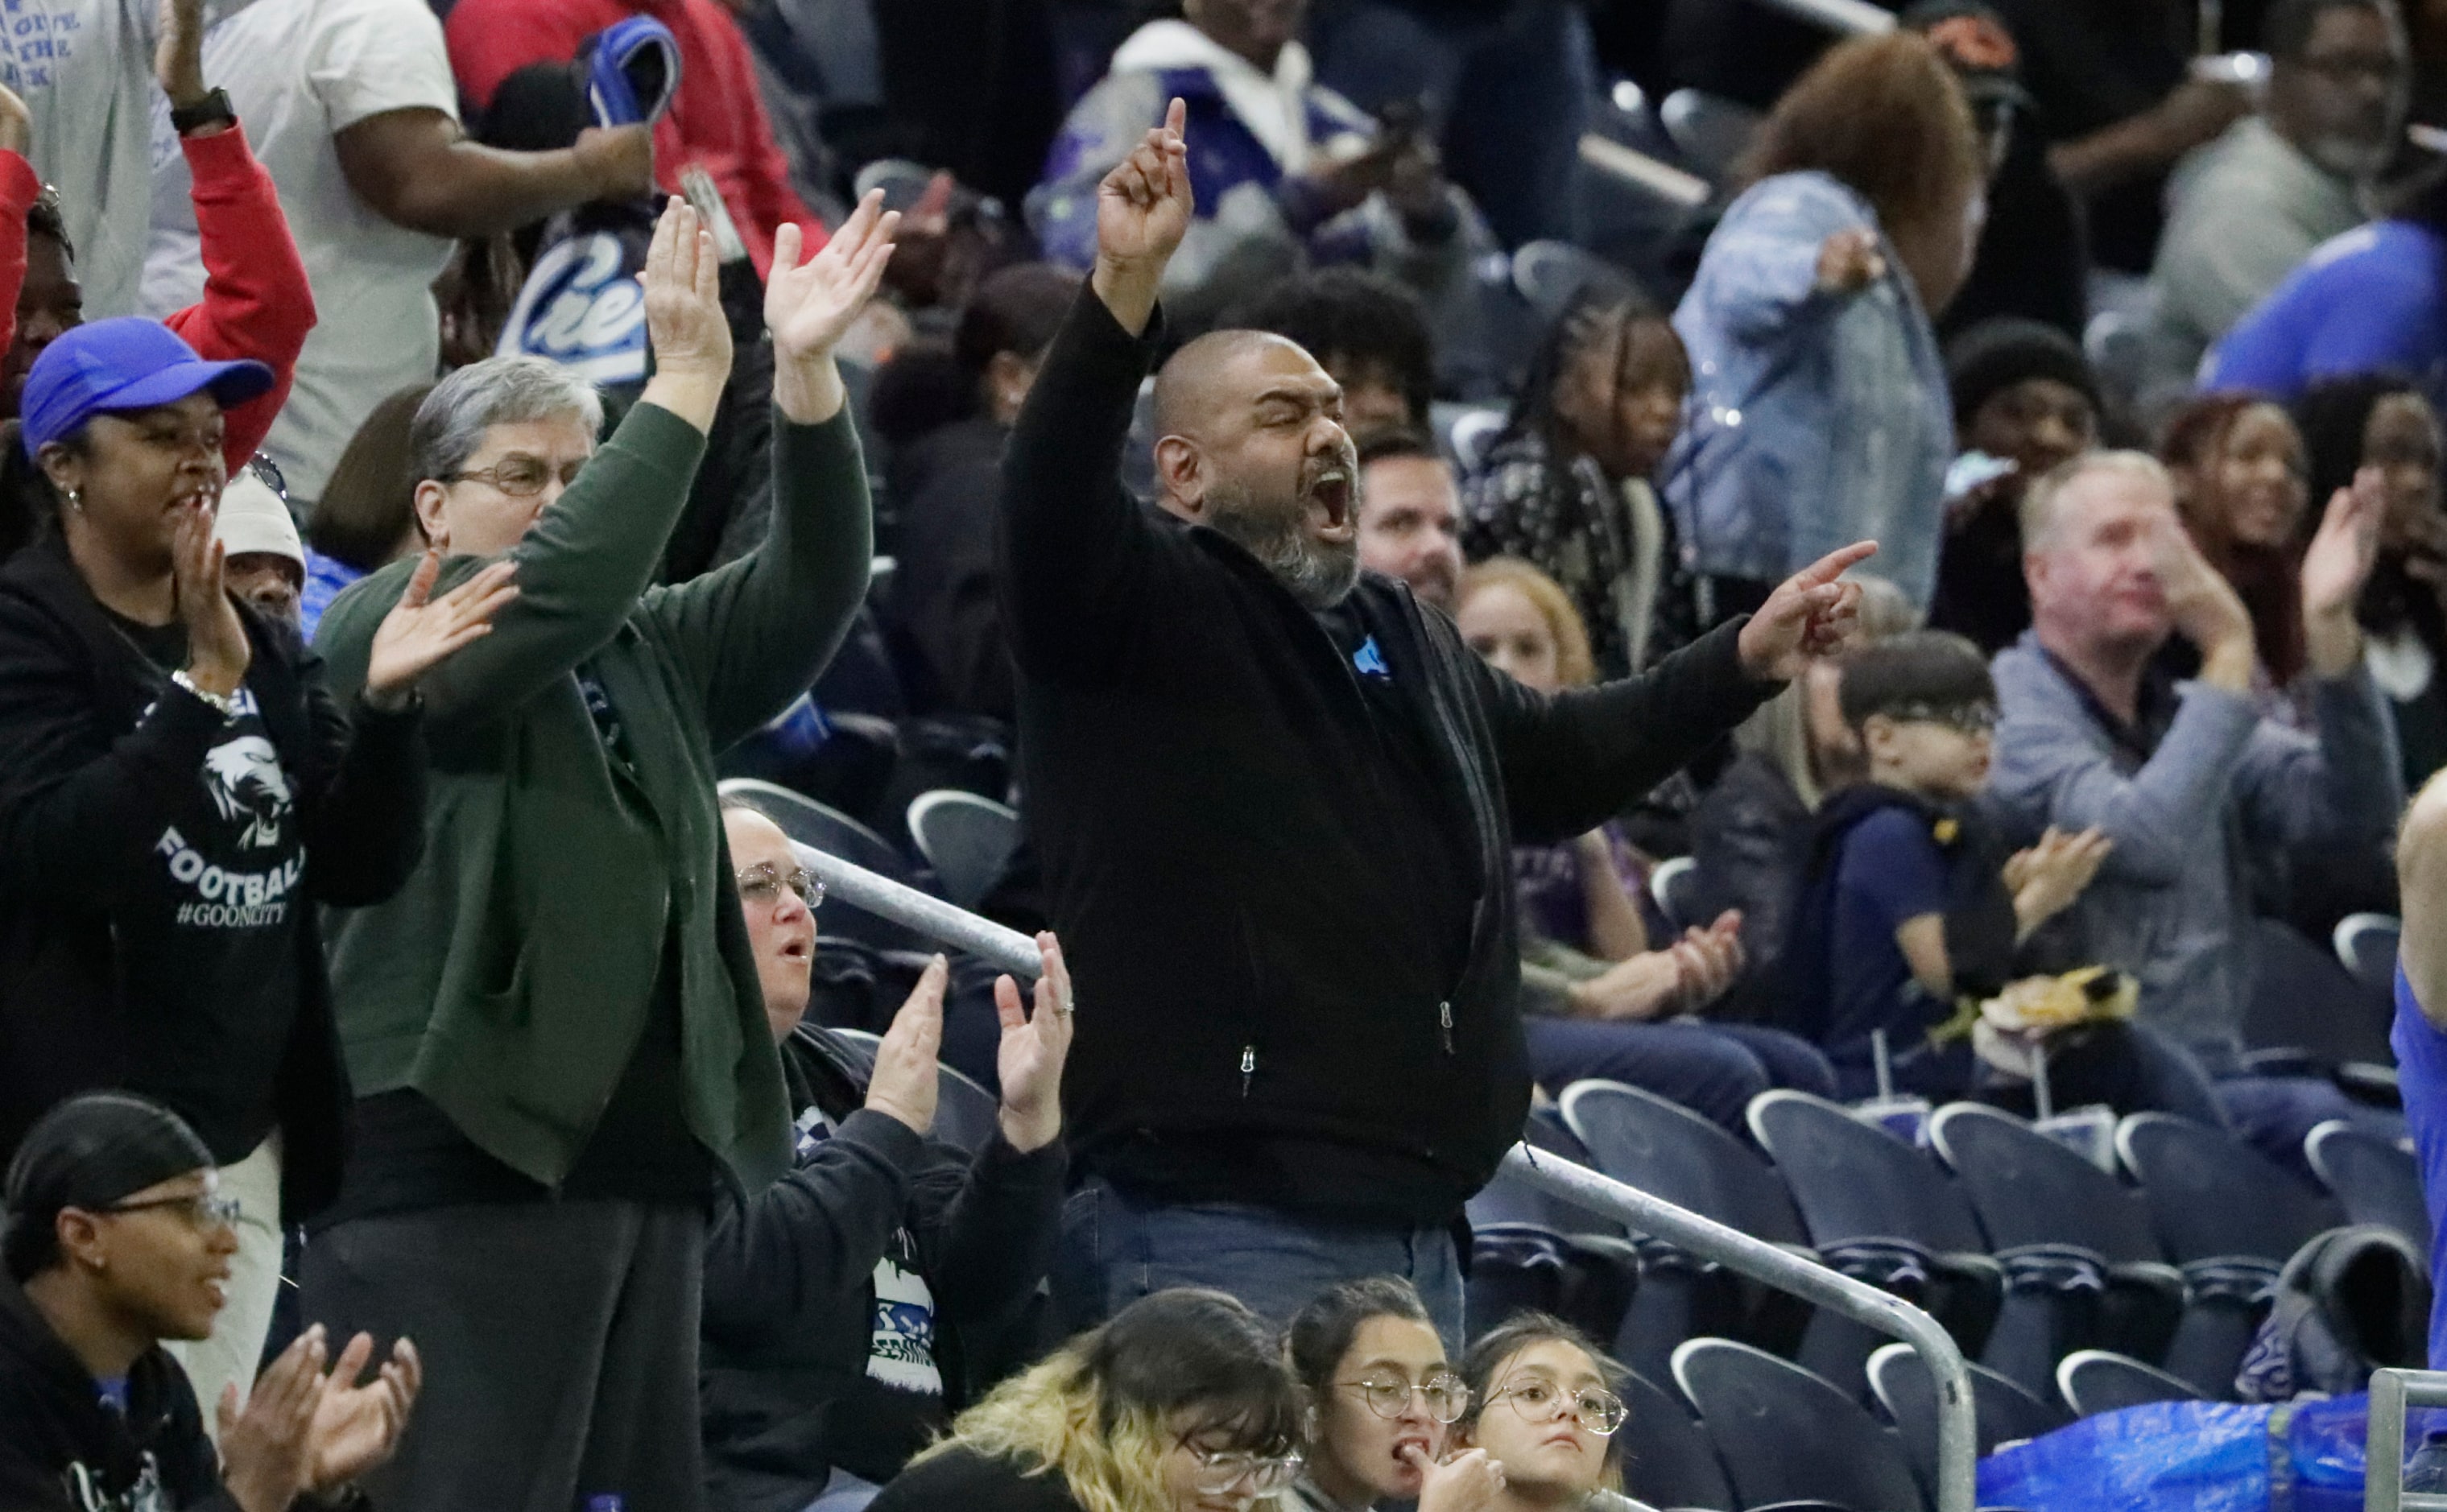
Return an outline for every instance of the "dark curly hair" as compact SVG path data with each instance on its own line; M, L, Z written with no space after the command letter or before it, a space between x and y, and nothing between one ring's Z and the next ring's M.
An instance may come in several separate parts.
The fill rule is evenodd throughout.
M1413 425L1426 425L1434 388L1433 337L1420 302L1407 288L1380 274L1351 267L1331 267L1283 281L1228 311L1221 326L1268 331L1297 342L1329 370L1374 372L1382 376L1403 395Z

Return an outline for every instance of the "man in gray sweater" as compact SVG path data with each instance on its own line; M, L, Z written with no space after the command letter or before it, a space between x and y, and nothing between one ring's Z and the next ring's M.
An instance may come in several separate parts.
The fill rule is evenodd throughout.
M2381 499L2368 487L2338 492L2301 566L2301 600L2317 736L2260 718L2251 696L2260 666L2251 621L2231 587L2203 558L2179 525L2166 471L2142 453L2100 451L2066 463L2029 489L2020 517L2035 627L1994 660L2001 714L1989 798L2018 828L2098 829L2115 842L2109 860L2072 911L2093 957L2139 978L2143 1018L2190 1049L2218 1081L2221 1100L2247 1138L2293 1162L2310 1126L2356 1108L2325 1081L2242 1076L2242 1020L2250 987L2251 902L2244 873L2247 855L2278 856L2313 841L2384 841L2403 801L2381 695L2363 669L2354 605L2373 565ZM2153 669L2171 634L2182 634L2201 654L2198 677L2178 689Z

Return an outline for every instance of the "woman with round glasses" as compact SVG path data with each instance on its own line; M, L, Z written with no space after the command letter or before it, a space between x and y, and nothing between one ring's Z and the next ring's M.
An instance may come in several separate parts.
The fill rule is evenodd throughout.
M1304 1468L1282 1501L1282 1512L1363 1512L1384 1500L1415 1501L1420 1512L1482 1512L1504 1484L1504 1469L1482 1449L1445 1457L1447 1427L1466 1412L1470 1394L1451 1365L1420 1298L1408 1280L1384 1276L1345 1283L1320 1294L1295 1317L1287 1333L1287 1354L1308 1398L1308 1450Z
M1648 1512L1620 1492L1621 1471L1614 1437L1629 1414L1613 1387L1625 1372L1574 1326L1549 1314L1525 1312L1480 1337L1466 1353L1460 1370L1471 1405L1454 1427L1456 1443L1483 1450L1504 1466L1504 1484L1484 1504L1487 1512L1551 1512L1559 1507L1592 1512Z
M1219 1291L1177 1287L1145 1296L997 1389L955 1422L951 1435L918 1457L870 1505L870 1512L1243 1512L1287 1486L1299 1467L1299 1392L1270 1329L1241 1302Z

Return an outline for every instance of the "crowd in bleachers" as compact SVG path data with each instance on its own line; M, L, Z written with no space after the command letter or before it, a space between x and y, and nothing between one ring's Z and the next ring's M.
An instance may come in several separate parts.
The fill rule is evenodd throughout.
M2447 10L2426 0L8 0L0 46L0 1494L7 1508L1213 1512L1936 1506L1938 1387L1911 1351L1523 1180L1507 1152L1570 1160L1916 1304L1972 1358L1982 1454L2140 1402L2283 1403L2447 1355L2429 1309L2447 1181ZM839 861L1003 925L1010 959L944 949L900 909L825 897Z

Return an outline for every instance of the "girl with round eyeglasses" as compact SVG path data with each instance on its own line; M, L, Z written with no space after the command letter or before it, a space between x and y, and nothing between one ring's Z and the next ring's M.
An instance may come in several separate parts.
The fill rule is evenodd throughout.
M1282 1512L1364 1512L1385 1500L1415 1501L1420 1512L1486 1512L1503 1483L1503 1467L1483 1449L1448 1453L1449 1426L1465 1415L1470 1397L1465 1383L1450 1364L1416 1291L1406 1280L1387 1276L1345 1283L1323 1292L1294 1318L1287 1334L1287 1353L1307 1398L1307 1457L1300 1475L1280 1503Z
M1628 1408L1615 1389L1626 1373L1574 1326L1548 1314L1525 1312L1480 1337L1464 1355L1460 1371L1471 1403L1453 1429L1455 1445L1483 1450L1504 1467L1504 1484L1484 1505L1484 1512L1650 1512L1622 1494L1618 1432L1628 1419Z

